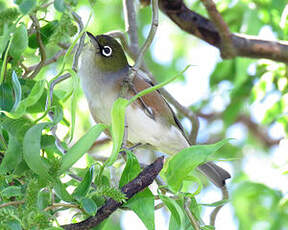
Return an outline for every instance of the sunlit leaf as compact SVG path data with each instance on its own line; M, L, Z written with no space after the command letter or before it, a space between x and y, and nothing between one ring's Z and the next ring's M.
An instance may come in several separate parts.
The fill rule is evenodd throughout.
M159 196L160 198L169 210L171 213L169 228L169 230L184 230L185 224L185 214L183 211L183 210L177 202L171 198L168 197L161 194L159 194Z
M28 46L28 35L27 30L24 24L22 24L18 27L17 27L15 32L14 33L10 49L9 48L9 52L12 57L17 60L21 57L22 54Z
M21 161L23 157L23 153L22 144L18 139L16 136L12 135L9 132L9 139L8 148L0 165L0 174L5 174L11 171L16 168L16 167Z
M124 129L125 119L125 111L128 101L123 98L119 98L114 102L111 113L112 133L113 146L112 153L110 157L105 163L106 166L111 166L116 160L121 147L125 128Z
M60 199L64 201L69 202L73 201L73 199L71 195L67 192L66 187L59 179L56 179L56 183L54 185L54 189L56 194Z
M143 191L138 193L130 199L124 205L124 206L129 208L135 212L142 221L147 228L149 230L153 230L155 229L154 218L154 197L152 193L149 189L150 188L147 188ZM140 165L139 165L138 161L133 153L129 151L127 151L127 159L126 164L120 179L119 186L121 187L123 186L134 179L141 171Z
M84 135L71 147L63 157L61 167L59 173L60 174L64 173L67 170L87 152L99 136L106 128L106 126L102 124L98 124L94 126Z
M32 171L40 176L44 179L48 179L49 177L49 171L48 173L49 168L47 164L45 163L44 162L40 154L41 143L40 145L40 143L43 129L48 127L51 126L51 123L41 123L34 126L27 131L24 137L23 144L23 148L24 158L27 164L32 170Z
M195 145L184 149L169 159L166 166L164 168L162 173L167 181L168 185L172 190L176 192L180 190L183 180L185 180L187 175L199 165L205 163L208 159L210 155L214 153L224 145L228 142L228 138L214 144L208 145Z

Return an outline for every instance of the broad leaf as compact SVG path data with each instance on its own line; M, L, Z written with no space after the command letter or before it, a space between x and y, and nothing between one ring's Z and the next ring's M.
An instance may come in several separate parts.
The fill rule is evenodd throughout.
M14 33L10 49L9 48L9 53L14 59L18 60L21 56L22 54L28 46L28 35L27 30L24 24L21 24L18 28L17 26L15 33Z
M29 95L24 99L20 102L17 108L15 108L15 111L9 113L5 111L0 111L1 112L2 112L7 116L13 119L17 119L23 116L24 115L27 108L35 104L40 98L44 91L45 85L45 81L41 80L42 81L37 81L33 87Z
M87 194L89 190L95 175L95 169L93 165L89 170L88 170L83 179L76 188L73 192L72 194L73 198L74 198L79 201L84 198Z
M227 143L229 139L225 139L221 141L214 144L208 145L195 145L182 150L182 151L171 157L168 161L166 166L162 173L172 191L178 192L180 190L183 180L185 180L187 176L193 170L199 165L205 163L210 155L214 153L219 149L225 144Z
M63 157L61 167L59 173L60 174L64 173L67 170L87 152L91 147L95 141L99 136L106 128L106 126L102 124L98 124L94 126L84 135L71 147Z
M9 139L8 148L1 163L0 168L0 174L5 174L11 171L16 168L16 167L21 161L23 157L23 151L22 144L18 139L17 137L8 133L9 135Z
M176 200L170 198L161 194L159 194L159 196L160 198L169 210L171 213L169 228L169 230L184 230L185 222L185 214L180 206L176 201Z
M32 171L37 174L42 178L44 179L48 179L49 175L49 168L40 155L41 142L42 130L47 127L51 126L51 123L39 123L41 124L37 124L28 130L24 136L23 147L24 158L27 164Z
M118 154L121 148L124 134L125 130L125 110L128 103L127 99L122 98L118 98L114 103L111 112L112 133L113 146L112 153L110 157L105 163L106 166L111 166L116 160L118 156Z
M146 226L148 230L152 230L155 229L154 216L154 197L152 193L149 189L150 188L147 188L143 191L138 193L130 199L124 205L124 206L129 208L135 212L145 225ZM138 161L133 153L129 151L127 151L127 162L120 179L119 186L121 187L123 186L135 178L141 171L140 165L139 165Z
M97 210L97 206L93 199L89 198L85 198L81 200L81 206L84 210L85 212L91 216L94 216L96 214Z

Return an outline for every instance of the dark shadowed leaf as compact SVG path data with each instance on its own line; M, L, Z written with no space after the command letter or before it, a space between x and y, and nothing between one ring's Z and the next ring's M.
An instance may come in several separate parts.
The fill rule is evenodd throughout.
M18 106L21 100L22 94L20 82L19 82L17 74L16 74L14 70L12 73L12 82L14 93L15 100L14 104L12 108L12 111L16 111L15 110Z
M97 206L93 199L87 198L85 198L81 200L81 206L88 215L93 216L96 214L97 210Z
M84 198L87 194L90 188L90 187L95 175L95 168L93 165L87 172L84 177L83 179L76 188L73 192L72 194L73 198L74 198L79 201Z

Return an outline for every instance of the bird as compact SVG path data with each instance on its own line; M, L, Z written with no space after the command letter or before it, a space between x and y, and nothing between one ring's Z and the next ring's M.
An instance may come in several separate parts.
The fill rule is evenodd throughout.
M113 37L104 34L95 36L91 32L86 32L89 38L89 42L85 44L80 56L80 64L78 72L82 88L87 100L90 112L96 123L103 123L108 125L112 124L110 115L113 104L120 96L120 91L124 80L127 79L131 67L128 62L127 58L123 49L119 42ZM159 91L154 91L141 97L126 108L127 133L127 139L129 143L134 144L140 143L165 154L172 155L176 154L183 149L191 146L182 126L171 107ZM230 178L230 174L224 169L212 162L208 162L198 166L198 170L207 177L213 183L220 188L224 186L226 179ZM141 74L141 72L137 72L127 92L126 98L130 98L139 92L152 86L152 82Z

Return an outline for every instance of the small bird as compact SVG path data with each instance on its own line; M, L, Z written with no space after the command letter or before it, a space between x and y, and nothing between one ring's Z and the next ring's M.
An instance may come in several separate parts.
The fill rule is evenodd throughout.
M98 123L111 124L111 120L110 116L113 103L119 96L123 80L127 78L130 67L124 52L117 40L107 35L103 35L93 36L91 33L87 32L90 42L84 46L81 56L79 74L83 90L88 102L89 108L93 118ZM149 146L158 151L171 155L176 154L183 149L190 146L189 141L186 136L183 128L172 109L161 94L157 90L143 96L126 108L126 119L128 127L128 141L133 144L141 143ZM198 170L208 177L216 186L221 187L225 185L225 180L231 177L229 173L212 162L209 162L202 165L198 166ZM152 83L146 78L137 73L128 92L127 99L145 89L151 87Z

